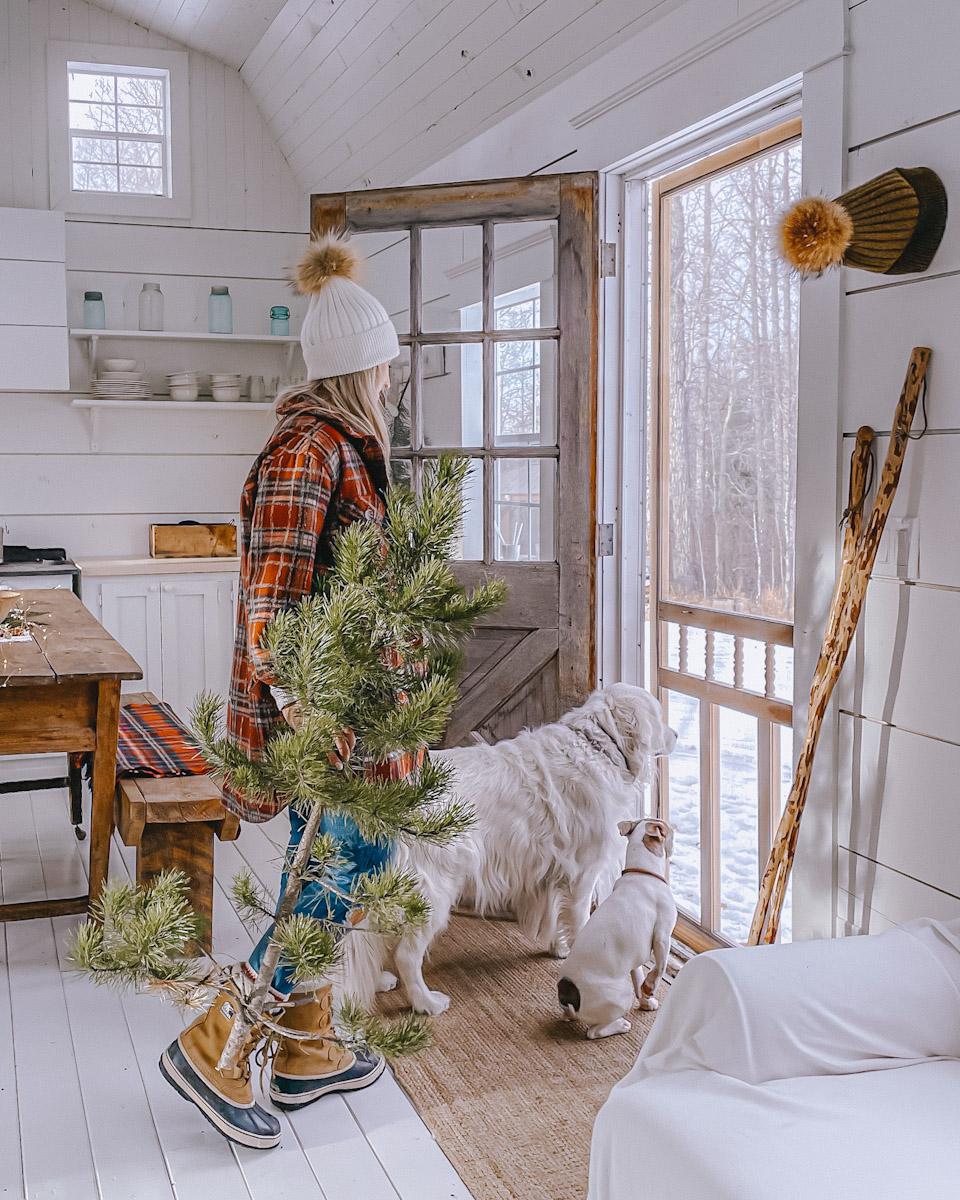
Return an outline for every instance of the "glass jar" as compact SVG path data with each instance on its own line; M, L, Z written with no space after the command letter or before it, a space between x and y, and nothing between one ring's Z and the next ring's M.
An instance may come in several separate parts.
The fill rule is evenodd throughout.
M152 282L147 282L143 284L139 299L139 330L144 331L161 331L163 327L163 297L158 283Z
M232 302L227 286L212 286L208 301L208 318L209 332L213 334L229 334L233 333Z
M85 291L83 303L83 327L87 329L105 329L105 307L101 291Z
M273 306L270 310L270 334L276 336L288 336L290 331L289 321L290 315L290 311L288 307L284 306Z

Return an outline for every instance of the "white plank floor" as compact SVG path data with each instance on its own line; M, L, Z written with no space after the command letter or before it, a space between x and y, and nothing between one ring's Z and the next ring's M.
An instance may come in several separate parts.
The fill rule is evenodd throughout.
M434 1200L470 1200L469 1193L389 1071L374 1086L349 1097L329 1096L299 1113L280 1117L284 1129L280 1147L262 1153L229 1145L162 1080L157 1068L158 1055L184 1024L178 1011L150 996L120 996L69 971L64 948L78 917L0 924L0 1196L28 1200ZM9 902L75 894L85 888L87 843L77 843L68 821L66 792L38 791L0 796L0 895ZM275 889L288 826L283 815L266 826L245 825L237 843L217 843L214 939L220 961L234 961L248 953L252 937L231 904L228 881L244 863L271 890ZM114 841L110 874L132 873L134 852Z

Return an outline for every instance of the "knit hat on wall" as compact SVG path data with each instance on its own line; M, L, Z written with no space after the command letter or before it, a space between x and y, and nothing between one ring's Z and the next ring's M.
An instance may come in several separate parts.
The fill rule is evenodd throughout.
M400 353L396 331L383 305L355 282L361 265L358 255L345 241L333 234L324 234L312 242L296 270L294 283L300 293L311 297L301 333L301 344L309 380L329 378L365 370L394 359Z

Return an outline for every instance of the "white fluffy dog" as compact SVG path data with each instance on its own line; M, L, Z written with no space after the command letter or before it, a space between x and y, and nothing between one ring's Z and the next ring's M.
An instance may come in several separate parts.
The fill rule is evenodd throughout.
M454 772L452 788L476 816L472 828L447 848L400 843L396 862L414 873L431 910L426 926L401 938L395 948L396 969L414 1011L438 1015L450 1005L446 994L428 989L423 977L423 960L432 941L446 926L452 909L461 899L485 915L512 911L526 934L563 958L588 917L591 900L602 872L613 875L622 864L622 844L617 832L618 821L635 817L638 805L637 784L650 776L653 758L671 753L677 734L665 725L659 704L645 689L619 683L592 693L585 703L558 721L493 745L481 744L436 753ZM364 976L387 989L398 982L376 962L361 963L346 963L344 989L369 1002L371 989ZM370 946L381 940L371 937L349 941Z
M677 921L677 910L666 876L667 863L673 848L674 832L666 822L656 819L647 818L621 822L618 829L627 839L626 867L612 892L594 912L573 945L558 984L558 998L566 1020L577 1018L587 1026L587 1038L597 1039L628 1031L632 1027L626 1017L636 995L640 1009L653 1010L659 1006L654 994L665 969L670 946L670 938ZM654 963L644 978L644 967L652 957Z

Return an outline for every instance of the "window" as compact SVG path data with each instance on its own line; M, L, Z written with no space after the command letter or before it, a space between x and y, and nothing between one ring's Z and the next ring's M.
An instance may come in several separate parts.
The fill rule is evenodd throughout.
M515 221L419 230L418 296L421 308L420 335L408 336L410 287L402 294L395 275L411 253L408 235L374 251L371 263L395 253L392 269L376 278L401 334L402 356L392 369L390 407L394 478L417 485L425 460L448 449L462 449L475 460L467 486L467 513L459 553L464 560L538 562L556 559L555 530L558 479L557 385L556 222ZM419 378L419 413L412 402L414 374ZM484 243L489 270L484 283Z
M133 73L70 62L68 66L68 88L71 191L158 196L169 195L169 72Z
M658 785L660 810L677 828L671 877L679 906L707 932L733 942L745 941L771 839L791 782L793 596L799 283L780 260L773 245L777 214L799 195L801 158L798 120L649 184L653 250L651 375L650 568L651 676L680 739L672 757L664 761Z
M48 81L50 136L50 207L81 213L181 217L190 216L190 197L188 56L181 52L54 42L48 45Z

